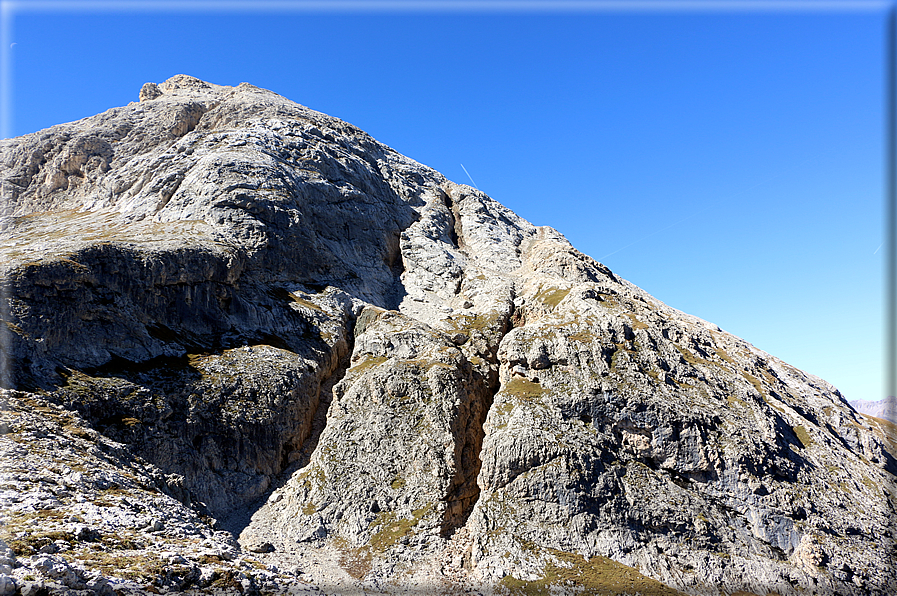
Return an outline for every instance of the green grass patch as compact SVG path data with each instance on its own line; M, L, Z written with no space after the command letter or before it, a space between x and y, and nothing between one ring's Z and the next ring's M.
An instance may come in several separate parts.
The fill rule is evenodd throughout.
M379 365L388 360L388 357L380 356L374 357L370 356L351 366L349 370L354 373L359 373Z
M765 393L760 393L765 403L771 407L778 412L784 415L784 416L788 416L788 412L784 409L776 404L770 396Z
M878 485L866 475L862 475L862 482L868 489L874 493L878 493L879 489Z
M767 382L769 384L775 386L778 382L778 378L776 377L769 371L761 367L760 372L763 377Z
M539 383L534 382L522 377L514 377L501 389L504 393L527 399L532 399L540 397L545 391Z
M645 323L644 323L637 319L635 315L631 313L627 312L623 314L629 318L632 323L632 327L635 329L648 329L649 326Z
M506 416L512 412L514 408L514 404L510 401L503 401L500 405L496 407L495 411L502 417Z
M292 297L292 301L305 307L319 312L324 312L319 306L308 300L294 295L295 294L290 294Z
M312 463L300 472L298 477L306 491L310 491L315 487L323 487L327 479L326 474L322 466L318 464Z
M573 587L583 589L579 594L607 596L629 594L639 594L643 596L677 596L681 593L653 579L643 575L636 570L607 558L598 556L588 559L580 555L549 549L550 553L558 559L558 563L548 562L545 567L542 578L537 580L520 580L510 575L501 579L501 585L506 588L511 596L550 596L561 587Z
M226 591L238 591L242 594L242 586L238 577L238 571L230 569L217 568L215 571L217 577L211 583L210 587Z
M793 428L794 432L803 446L804 448L808 448L813 444L813 440L809 435L806 428L803 426L797 426Z
M549 287L544 289L540 289L539 293L534 297L548 307L553 308L557 306L569 293L570 289L565 289L554 287Z
M592 343L595 338L595 333L588 331L578 331L570 334L566 336L568 340L576 341L582 343Z
M673 343L674 347L679 351L683 359L688 363L694 366L699 365L712 366L716 364L705 359L696 356L688 350L682 347L675 343Z
M17 538L6 540L8 547L18 556L30 556L34 554L41 548L46 545L54 542L60 540L72 543L75 539L71 533L59 531L51 531L47 532L38 532Z
M740 372L744 378L754 386L754 387L761 396L766 396L765 392L761 383L758 379L745 371Z
M744 401L733 395L728 395L726 398L728 404L730 408L736 405L736 404L743 407L747 407L747 405Z
M469 331L474 330L481 331L489 329L493 327L500 317L500 312L492 311L488 313L480 315L474 315L462 314L448 318L454 331Z
M598 300L598 304L606 308L613 308L619 306L619 301L609 295L602 294L598 293L602 300Z
M63 427L64 431L75 437L90 441L94 441L98 438L98 434L93 430L74 425L67 425ZM75 470L78 471L85 471L83 470Z
M627 348L625 343L615 343L616 349L611 358L610 369L615 372L620 363L620 358L627 354L633 354L636 352Z
M100 551L92 551L84 561L85 565L90 569L97 570L108 576L136 580L154 581L157 576L164 575L168 570L168 565L160 559L139 555L135 556L127 555L113 555Z
M381 512L372 525L379 526L379 530L372 536L369 542L370 546L376 551L382 552L396 544L400 539L408 534L420 521L432 507L432 505L428 505L412 511L412 517L397 519L394 512Z
M319 312L323 312L321 307L306 299L302 298L283 288L280 287L270 288L268 292L269 296L278 300L288 303L296 303L308 308Z
M714 348L715 353L723 360L727 362L732 365L736 364L735 362L727 352L721 348L715 347Z
M650 378L655 385L659 385L663 383L662 382L658 373L658 372L652 369L646 369L641 371Z
M883 441L893 455L897 456L897 425L887 420L875 417L865 414L861 414L861 417L872 426L873 430Z
M454 367L450 364L438 360L423 358L414 359L399 361L402 365L418 369L420 371L426 371L434 367L437 367L447 369L453 369Z
M137 550L145 548L145 544L136 539L132 536L118 535L105 535L100 539L100 543L108 550Z

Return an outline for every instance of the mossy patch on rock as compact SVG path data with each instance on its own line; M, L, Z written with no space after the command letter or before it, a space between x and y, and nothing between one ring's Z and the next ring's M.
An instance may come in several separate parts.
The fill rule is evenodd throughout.
M394 512L381 512L372 525L379 528L369 541L370 546L376 551L382 552L395 545L399 540L410 532L434 506L430 504L413 511L411 518L398 518Z
M503 386L502 392L525 399L534 399L539 397L546 391L540 384L521 377L514 377Z
M511 575L505 576L501 581L501 585L506 588L511 596L550 596L565 588L572 589L579 594L607 596L629 594L639 594L645 596L676 596L682 593L640 573L632 568L604 557L598 556L587 559L581 555L548 549L555 560L546 562L542 578L535 580L520 580Z
M807 429L803 426L796 426L793 430L804 448L808 448L813 445L813 440L809 435Z
M548 288L541 289L535 298L550 308L556 307L569 293L571 289L567 288L547 287Z

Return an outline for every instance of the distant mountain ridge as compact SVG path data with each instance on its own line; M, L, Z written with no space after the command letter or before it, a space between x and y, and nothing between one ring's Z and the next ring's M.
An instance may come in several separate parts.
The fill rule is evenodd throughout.
M888 396L887 398L875 401L853 400L848 402L856 411L865 414L886 420L897 424L897 398L894 396Z

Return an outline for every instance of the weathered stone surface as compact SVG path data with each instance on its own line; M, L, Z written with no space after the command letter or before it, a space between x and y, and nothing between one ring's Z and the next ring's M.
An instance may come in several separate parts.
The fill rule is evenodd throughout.
M616 593L890 594L897 590L889 571L895 562L893 425L853 412L836 389L700 319L670 308L576 250L554 229L534 226L473 188L457 184L378 143L357 128L250 85L222 87L182 75L140 89L139 102L0 144L3 202L0 261L4 293L0 343L6 364L0 418L0 540L0 590L113 593L144 589L273 591L542 593L583 589ZM121 557L144 557L148 571L138 575ZM101 543L105 558L90 554Z
M0 439L0 574L22 594L69 594L78 589L83 594L141 594L149 584L174 590L190 588L207 589L233 587L235 578L246 576L255 590L293 582L297 590L304 587L291 576L280 577L241 553L239 545L228 532L214 529L209 521L173 497L181 488L183 478L173 476L132 455L126 444L114 442L89 427L79 415L29 393L0 390L0 416L11 430Z

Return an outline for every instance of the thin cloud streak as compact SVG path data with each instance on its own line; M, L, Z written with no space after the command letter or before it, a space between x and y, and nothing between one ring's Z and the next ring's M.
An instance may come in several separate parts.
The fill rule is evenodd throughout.
M472 177L463 165L463 163L462 162L461 166L464 171L473 184L476 189L479 190L478 186L476 184L472 178Z

